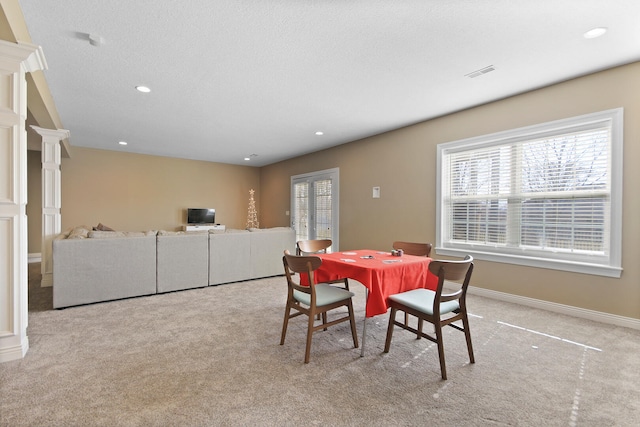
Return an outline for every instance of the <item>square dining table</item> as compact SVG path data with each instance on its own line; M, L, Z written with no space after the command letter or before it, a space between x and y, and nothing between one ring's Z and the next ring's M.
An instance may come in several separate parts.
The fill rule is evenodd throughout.
M366 318L386 313L389 307L387 298L391 295L419 288L424 288L435 290L437 286L437 277L428 273L428 268L431 258L408 255L399 256L392 256L390 252L386 252L366 249L362 249L315 255L322 259L322 263L315 273L316 284L346 277L362 283L366 288L366 305L363 331L361 355L364 355L366 324Z

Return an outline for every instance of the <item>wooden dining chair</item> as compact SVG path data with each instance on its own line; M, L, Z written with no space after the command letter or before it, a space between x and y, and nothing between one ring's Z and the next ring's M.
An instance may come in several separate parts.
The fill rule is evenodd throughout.
M399 241L395 241L392 246L394 250L403 249L404 254L417 256L421 256L428 257L432 249L432 243L419 243Z
M313 333L321 329L325 330L329 327L349 320L355 348L358 348L358 343L352 299L354 293L325 283L315 284L314 273L323 262L318 256L300 256L292 255L285 251L283 262L288 288L288 293L280 344L284 345L289 319L305 314L308 318L305 356L304 363L309 363L311 345ZM331 321L327 321L327 312L343 306L347 307L348 315ZM307 274L309 286L304 286L294 278ZM322 315L322 322L316 326L314 318L318 315Z
M296 255L310 255L320 253L326 253L328 248L332 245L332 239L316 239L314 240L303 240L297 241L296 246Z
M327 253L327 249L332 245L332 239L317 239L315 240L303 240L297 241L296 246L296 255L311 255L321 253ZM349 290L349 285L348 278L341 278L325 283L336 284L341 283L344 289Z
M395 241L392 246L395 250L402 249L404 254L418 256L429 257L432 247L432 243L422 243L399 241ZM409 316L406 312L404 317L405 321L405 325L408 325L409 320Z
M464 332L469 356L471 363L475 363L467 313L466 300L466 295L473 268L473 259L470 255L463 260L457 261L431 261L429 265L429 273L438 276L438 283L436 291L425 289L417 289L389 296L389 301L391 309L384 350L385 354L389 352L394 326L398 326L414 333L419 337L423 337L437 344L442 378L443 380L447 379L444 350L442 328L447 325ZM419 320L417 329L395 320L397 310L416 316ZM423 321L433 324L435 329L435 337L423 332ZM462 326L452 323L459 320L462 322ZM447 281L447 289L443 288Z

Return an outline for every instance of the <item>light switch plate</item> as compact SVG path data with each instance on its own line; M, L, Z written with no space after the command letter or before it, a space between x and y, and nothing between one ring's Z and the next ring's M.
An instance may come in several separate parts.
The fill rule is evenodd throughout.
M375 198L380 198L380 187L373 187L373 192L372 197Z

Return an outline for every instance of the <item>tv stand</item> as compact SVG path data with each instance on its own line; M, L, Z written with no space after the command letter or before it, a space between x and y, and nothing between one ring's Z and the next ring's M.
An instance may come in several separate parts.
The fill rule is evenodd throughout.
M225 225L218 224L212 225L203 224L199 225L193 224L191 225L187 225L183 226L183 230L188 232L191 231L202 231L207 230L225 231L226 228Z

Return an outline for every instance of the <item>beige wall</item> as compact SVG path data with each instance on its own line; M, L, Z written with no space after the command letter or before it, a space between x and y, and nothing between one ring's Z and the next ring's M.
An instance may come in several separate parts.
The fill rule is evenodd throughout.
M623 273L619 279L481 261L477 261L472 285L479 287L633 318L640 319L640 201L637 186L640 179L640 62L580 78L380 135L265 167L261 171L262 200L261 213L271 222L289 222L284 212L289 209L289 179L293 175L336 167L340 167L340 244L342 250L358 248L389 249L393 240L435 241L436 144L624 106L624 144ZM373 186L381 186L381 199L371 197Z
M255 201L258 207L260 200L259 168L215 163L74 147L73 158L62 158L62 230L79 225L95 226L100 222L116 229L133 231L155 229L178 230L186 223L186 207L204 207L216 209L216 222L224 224L230 228L244 228L246 224L250 189L256 189ZM29 217L29 253L40 252L41 226L39 216L40 204L36 203L41 196L40 173L40 152L29 152L29 203L27 208Z
M42 232L42 192L41 171L42 167L40 151L27 151L27 167L28 173L27 182L28 202L26 207L26 211L28 223L28 254L38 254L41 252Z

